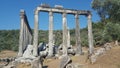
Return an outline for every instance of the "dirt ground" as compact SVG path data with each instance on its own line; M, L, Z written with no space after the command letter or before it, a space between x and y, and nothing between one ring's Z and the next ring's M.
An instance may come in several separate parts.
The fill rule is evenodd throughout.
M1 51L0 54L0 58L7 58L16 57L17 55L17 53L13 51L7 50L3 50L5 51Z
M79 56L75 56L71 57L71 58L73 62L73 63L78 64L82 65L81 66L81 68L120 68L120 46L115 46L117 47L114 47L110 50L105 53L105 54L101 56L97 59L96 63L92 64L88 61L90 60L87 60L87 54L86 54ZM44 66L47 66L49 68L59 68L60 60L59 59L55 59L53 60L47 60L44 62Z
M85 60L87 59L87 54L85 53L84 55L78 56L72 56L71 58L73 62L74 63L78 64L82 67L79 68L120 68L120 46L116 46L114 47L110 50L108 51L103 55L98 58L97 59L96 63L92 64L90 64L89 60ZM45 59L43 65L44 65L43 68L59 68L60 63L60 59ZM10 57L14 57L18 54L17 53L13 51L6 50L1 52L0 53L0 58ZM29 64L22 64L17 67L19 68L29 68L30 67ZM86 50L88 49L84 48L83 47L84 52L88 52Z

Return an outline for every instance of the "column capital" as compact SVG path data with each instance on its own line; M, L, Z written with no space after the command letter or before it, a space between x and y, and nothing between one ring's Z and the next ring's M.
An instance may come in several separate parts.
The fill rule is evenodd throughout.
M20 11L20 14L25 14L25 12L22 8Z
M26 16L20 14L20 18L22 19Z
M53 16L53 12L51 11L49 11L49 16Z
M78 19L79 19L79 15L77 14L75 14L75 18Z
M66 12L62 13L63 17L66 17L66 13L64 13Z
M89 20L90 19L92 18L92 14L88 14L87 16Z
M38 15L39 13L38 9L37 11L36 9L34 12L35 15Z
M25 12L23 9L21 10L20 11L20 18L24 18Z

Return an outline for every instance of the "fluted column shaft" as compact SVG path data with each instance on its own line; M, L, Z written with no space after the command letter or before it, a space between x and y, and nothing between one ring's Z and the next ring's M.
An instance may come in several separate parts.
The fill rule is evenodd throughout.
M91 16L93 15L89 14L88 17L88 37L89 49L89 54L92 54L94 50L93 41L93 39L92 29L92 25Z
M21 10L20 15L21 20L20 18L21 24L20 22L21 26L20 24L20 30L19 43L19 48L18 55L20 58L23 54L23 32L24 28L23 30L24 25L23 27L24 23L24 18L23 13L24 15L24 10Z
M38 29L39 25L38 27L39 23L38 18L39 11L36 10L35 13L34 20L35 18L34 25L34 32L33 45L34 49L33 47L33 54L34 56L38 56L38 51L37 53L38 49L37 51L38 47L38 35L39 29L38 31L39 27Z
M67 30L67 48L70 47L71 47L70 42L70 32L68 27Z
M63 15L63 55L67 55L67 22L66 17L66 13L63 13L62 17Z
M76 35L76 45L77 47L76 54L80 55L81 53L82 55L82 49L80 36L80 28L79 24L80 26L79 21L79 15L77 14L75 14L76 27L76 31L75 29Z
M49 13L49 51L48 55L49 57L53 56L53 44L54 46L53 41L53 12L51 10Z

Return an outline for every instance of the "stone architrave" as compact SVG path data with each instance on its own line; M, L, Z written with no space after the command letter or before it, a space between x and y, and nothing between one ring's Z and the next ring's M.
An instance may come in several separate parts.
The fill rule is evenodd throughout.
M35 17L34 30L34 35L33 42L33 46L34 50L33 48L33 54L34 56L38 56L37 52L38 54L37 50L38 52L38 27L39 23L38 18L39 11L37 10L35 10Z
M75 35L76 33L76 44L77 48L76 49L76 53L77 55L81 55L82 53L82 49L80 36L80 28L79 24L80 26L79 21L79 15L77 14L75 14L76 27L75 33L76 31Z
M67 40L66 42L67 38L67 22L66 17L66 13L63 13L63 46L62 44L63 48L63 55L67 55Z
M89 49L89 54L92 54L94 52L93 39L92 29L92 25L91 16L92 16L90 12L88 15L88 37Z
M53 56L53 14L51 10L49 13L49 44L48 42L49 46L49 51L48 56L51 57Z

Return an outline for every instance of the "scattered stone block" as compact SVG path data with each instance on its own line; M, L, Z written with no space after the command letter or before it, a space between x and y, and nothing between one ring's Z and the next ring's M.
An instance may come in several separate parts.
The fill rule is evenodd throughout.
M40 57L35 58L32 62L31 65L32 68L42 68L42 63L41 65Z
M24 53L23 52L23 57L26 58L35 58L35 55L34 57L32 52L33 50L33 46L32 45L28 45Z
M71 61L70 57L66 55L65 57L65 54L62 58L60 65L60 68L66 68L66 65L70 63Z

